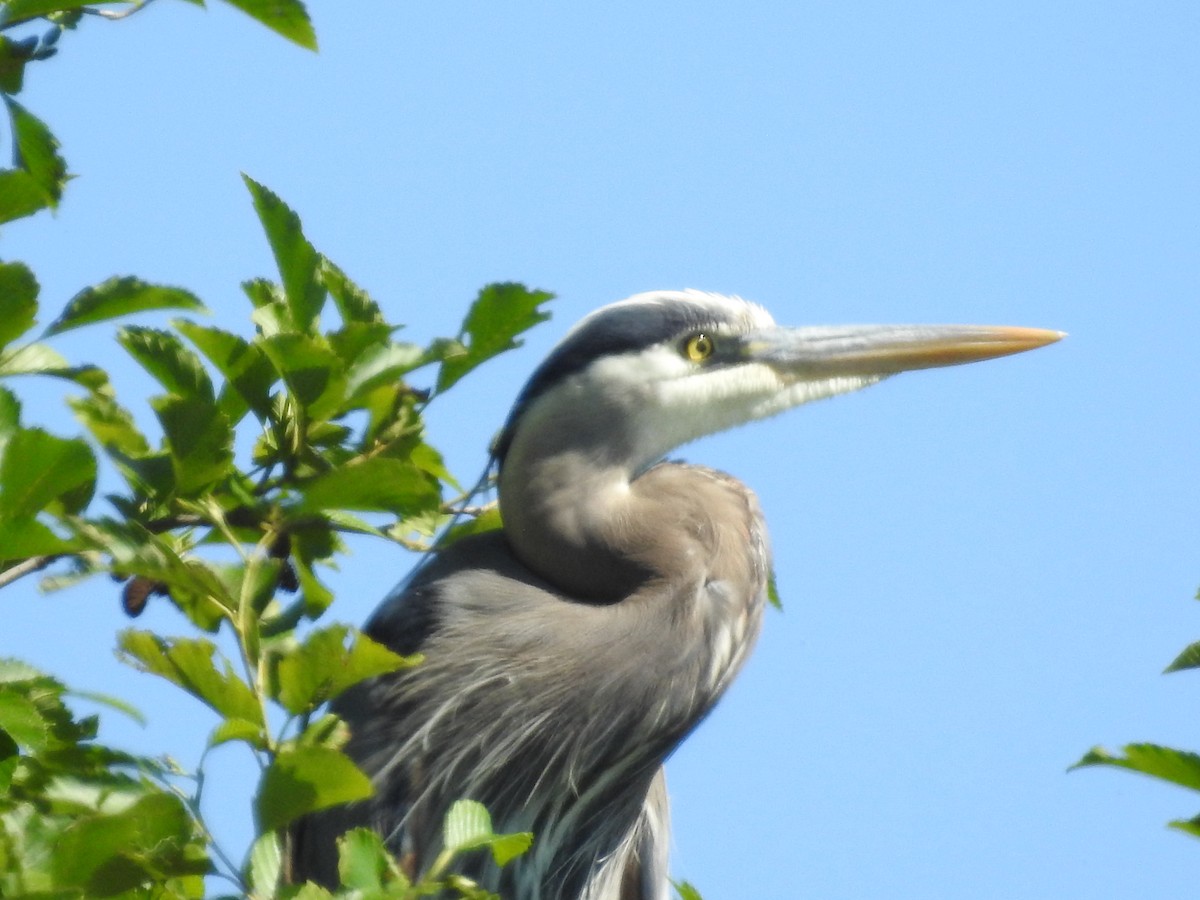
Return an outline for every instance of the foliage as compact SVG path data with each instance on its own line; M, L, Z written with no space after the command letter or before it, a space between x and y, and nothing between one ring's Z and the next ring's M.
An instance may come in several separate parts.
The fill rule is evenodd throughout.
M429 403L487 360L520 344L519 335L544 319L550 294L511 283L485 286L470 306L458 335L421 346L402 341L375 301L306 239L298 216L266 186L244 179L278 269L278 281L255 279L241 285L252 306L250 337L193 318L207 310L188 289L117 276L79 291L40 333L38 279L24 263L0 261L0 589L39 571L48 590L102 575L119 583L123 609L134 618L156 597L175 605L195 631L178 637L132 628L116 636L122 661L179 688L218 716L196 768L124 752L97 742L98 716L78 717L68 703L73 695L141 720L140 712L119 700L77 691L19 660L0 659L0 896L196 898L219 877L241 895L259 898L412 898L437 895L486 900L494 896L453 871L460 854L489 852L501 867L530 848L531 834L495 834L486 809L467 799L453 805L444 824L444 850L425 873L405 872L374 831L353 829L338 841L340 889L288 883L289 826L309 812L368 796L371 782L342 751L347 727L322 706L358 682L421 662L395 654L352 627L326 621L333 597L322 576L344 551L347 535L367 535L412 549L427 549L443 528L456 522L447 539L500 526L496 507L472 508L424 434L422 416ZM0 84L11 127L13 167L0 171L0 225L58 206L70 177L50 128L17 102L28 65L55 57L60 39L89 18L122 19L153 1L0 0ZM216 843L201 813L207 751L232 743L254 756L261 774L252 802L259 834L241 865ZM165 328L128 323L116 329L116 341L159 387L146 412L121 401L103 367L70 362L52 346L57 335L163 309L183 313ZM56 378L66 385L81 436L59 436L25 420L14 376ZM225 0L290 40L315 50L316 37L301 0ZM414 388L407 379L427 368L432 390ZM150 415L162 437L153 442L140 425ZM121 486L97 498L97 484ZM700 896L684 883L681 897Z
M68 401L91 441L23 425L17 394L0 387L0 535L4 535L0 585L51 565L67 570L71 582L100 573L121 579L126 610L136 616L152 596L167 596L198 630L195 636L167 637L135 628L118 635L123 660L182 689L219 716L207 746L240 743L258 758L263 772L253 806L262 834L245 868L230 864L210 838L199 813L204 773L195 772L188 792L178 787L184 774L162 763L115 752L95 744L95 720L75 721L61 700L65 687L20 663L8 663L0 693L0 820L3 824L4 875L15 892L51 889L63 895L108 896L153 885L162 896L200 897L204 874L215 871L263 897L278 893L289 824L308 812L368 796L371 783L340 751L346 731L331 715L313 716L323 704L362 680L414 664L346 625L319 624L333 598L320 574L344 548L345 534L365 534L419 548L454 514L442 496L452 481L437 451L424 440L421 414L430 398L405 380L416 368L473 365L513 344L517 334L539 321L548 295L510 284L486 287L469 311L463 335L424 347L402 343L374 300L307 242L297 216L265 186L246 180L278 266L280 282L247 281L256 333L250 339L189 318L175 319L168 330L127 324L117 330L117 341L163 390L148 402L163 434L155 447L98 366L70 366L44 339L131 313L168 308L202 312L200 301L188 292L121 277L84 290L32 341L38 285L20 263L0 264L0 278L17 288L0 295L5 326L0 375L38 374L65 379L84 390ZM359 891L371 871L383 896L416 896L441 884L473 898L479 891L449 873L455 854L487 846L505 860L528 846L527 836L493 836L484 811L452 816L455 838L422 883L411 886L382 848L360 834L342 842L345 887ZM124 488L93 503L100 464L112 464ZM231 634L238 656L228 660L211 634ZM238 434L256 435L244 466L237 460Z
M1096 747L1086 753L1071 769L1101 765L1138 772L1200 793L1200 753L1184 751L1151 743L1134 743L1123 746L1121 754L1113 754L1101 747ZM1194 642L1184 649L1165 670L1163 674L1189 669L1200 669L1200 642ZM1188 819L1171 820L1168 826L1200 839L1200 814ZM1196 599L1200 600L1200 592Z

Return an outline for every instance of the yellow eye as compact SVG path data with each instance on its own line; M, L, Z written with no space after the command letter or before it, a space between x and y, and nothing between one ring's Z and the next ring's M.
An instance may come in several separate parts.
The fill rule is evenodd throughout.
M698 333L687 339L683 350L688 359L694 362L702 362L711 356L715 349L715 344L712 338L704 333Z

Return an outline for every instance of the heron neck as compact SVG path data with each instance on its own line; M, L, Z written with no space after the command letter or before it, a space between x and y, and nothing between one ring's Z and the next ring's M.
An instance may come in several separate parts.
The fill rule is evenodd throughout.
M572 597L602 603L618 601L631 593L654 573L632 551L630 543L641 529L633 471L620 465L598 466L575 450L546 454L522 453L519 444L504 462L499 479L499 493L506 537L515 555L534 572Z

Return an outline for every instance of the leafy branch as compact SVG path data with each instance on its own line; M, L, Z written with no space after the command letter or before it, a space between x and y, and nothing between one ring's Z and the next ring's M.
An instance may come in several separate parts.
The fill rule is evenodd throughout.
M1095 747L1086 753L1071 769L1094 766L1107 766L1140 773L1200 793L1200 754L1151 743L1132 743L1124 746L1120 753L1115 754L1100 747ZM1165 670L1164 674L1191 669L1200 669L1200 640L1185 648ZM1170 820L1169 826L1193 837L1200 838L1200 814L1188 819ZM1195 599L1200 600L1200 592Z
M118 326L116 341L162 390L148 402L163 437L153 445L100 367L70 365L51 345L56 335L160 309L203 313L202 302L187 290L118 277L79 292L36 338L37 279L20 263L0 263L0 282L15 287L0 294L0 377L37 375L60 379L78 392L67 399L87 438L60 437L22 422L20 400L0 386L0 586L53 566L47 587L102 574L123 580L122 604L134 616L155 596L173 602L198 631L195 636L168 637L133 628L118 635L120 658L192 695L218 717L207 748L240 743L254 756L262 773L253 804L261 835L244 868L214 844L201 815L202 763L187 792L176 784L186 774L139 758L111 756L95 777L114 778L131 765L142 774L119 809L99 798L90 808L35 820L31 812L72 770L47 759L39 736L70 716L63 705L41 712L25 692L0 701L0 832L12 847L52 837L73 847L74 869L52 855L45 869L29 863L37 854L0 855L0 891L36 883L97 897L152 883L167 896L197 897L204 874L216 874L259 896L284 895L282 860L290 824L307 813L369 796L370 781L341 753L346 727L320 708L356 683L418 662L397 655L349 626L320 623L333 597L321 573L346 551L345 534L371 535L401 545L425 544L461 510L443 499L447 488L468 502L425 436L422 417L431 395L407 382L418 369L435 368L442 388L517 342L519 334L546 317L541 308L551 295L512 284L486 286L472 304L459 336L422 346L401 342L377 303L309 243L294 212L266 187L245 179L278 268L279 282L255 279L242 286L252 305L253 336L246 337L182 316L165 328ZM494 836L477 818L469 840L446 841L451 853L413 883L363 835L343 842L348 876L361 879L371 852L370 871L388 873L386 896L418 896L445 887L464 897L484 896L450 871L455 854L485 846L515 852L527 838ZM114 468L124 487L98 501L94 496L101 465ZM92 725L74 730L73 752L97 752ZM210 636L221 631L231 638L237 653L229 659ZM67 840L80 829L90 835L86 848ZM485 513L478 527L496 527L498 519ZM37 674L27 690L47 690ZM104 828L122 841L95 839Z

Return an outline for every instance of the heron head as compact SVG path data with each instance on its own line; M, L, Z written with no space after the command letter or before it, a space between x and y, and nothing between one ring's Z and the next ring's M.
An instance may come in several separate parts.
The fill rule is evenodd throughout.
M580 430L585 440L621 455L636 469L649 465L683 443L806 403L860 389L902 371L962 364L1025 351L1060 340L1062 332L1004 326L934 325L860 325L787 328L777 325L765 308L738 298L690 290L643 293L596 310L573 327L535 372L522 391L496 443L495 456L501 465L518 434L528 429L542 435L565 429Z

